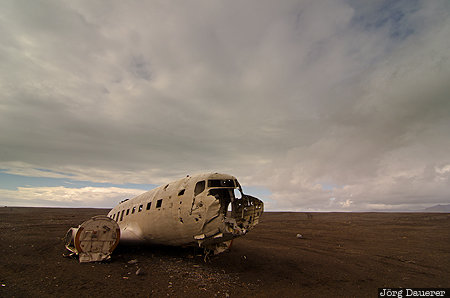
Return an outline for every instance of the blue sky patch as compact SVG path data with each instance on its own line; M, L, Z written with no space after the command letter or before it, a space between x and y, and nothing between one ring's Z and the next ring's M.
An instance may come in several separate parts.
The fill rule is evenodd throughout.
M131 183L123 184L103 183L99 183L87 181L81 181L64 178L36 177L30 177L5 173L0 169L0 188L5 189L11 190L15 190L19 187L56 187L61 186L69 188L97 187L115 187L129 189L138 189L149 190L154 188L158 185L150 184L135 184Z
M417 0L397 1L392 1L386 0L379 5L377 9L365 11L355 15L352 21L353 24L357 26L361 26L364 30L370 32L383 29L384 28L388 28L389 32L389 37L394 40L402 40L415 33L414 24L407 17L419 9L419 3Z

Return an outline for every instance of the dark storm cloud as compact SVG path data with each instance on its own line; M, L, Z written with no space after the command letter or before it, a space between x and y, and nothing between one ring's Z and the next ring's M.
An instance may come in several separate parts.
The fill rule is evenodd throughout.
M0 125L3 129L0 138L0 167L10 173L61 178L65 172L80 180L116 183L158 183L204 170L231 172L248 184L270 189L272 199L267 206L280 209L349 210L402 208L409 209L449 201L449 129L450 34L449 5L446 1L266 1L227 2L217 1L171 2L165 1L135 2L4 1L1 15ZM45 173L35 168L54 171Z

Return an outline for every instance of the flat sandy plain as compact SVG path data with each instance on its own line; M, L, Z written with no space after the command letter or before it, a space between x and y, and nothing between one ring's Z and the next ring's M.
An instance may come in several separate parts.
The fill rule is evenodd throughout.
M106 214L108 209L73 209L1 207L0 215L0 297L7 297L164 297L168 296L233 297L298 297L377 297L377 287L450 287L450 213L310 213L312 218L305 213L264 213L260 224L246 236L234 240L231 251L211 258L207 263L196 249L155 246L120 246L114 251L111 262L79 264L77 260L63 257L65 250L62 239L69 228L77 225L95 215ZM298 239L296 234L301 234L304 238ZM137 260L136 264L128 264L132 260ZM135 275L139 267L141 274Z

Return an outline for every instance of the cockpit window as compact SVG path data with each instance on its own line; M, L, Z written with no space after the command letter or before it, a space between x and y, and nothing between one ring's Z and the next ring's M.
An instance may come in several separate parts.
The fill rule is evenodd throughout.
M196 196L201 193L205 190L205 181L198 181L196 185L194 191L194 196Z
M208 187L235 187L235 185L234 180L230 179L215 179L213 180L208 180Z

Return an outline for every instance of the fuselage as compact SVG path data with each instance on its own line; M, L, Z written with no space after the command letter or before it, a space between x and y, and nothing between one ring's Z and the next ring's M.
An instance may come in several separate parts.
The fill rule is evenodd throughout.
M229 243L233 238L243 235L257 224L263 210L263 202L256 198L244 194L236 178L230 175L215 173L207 173L184 178L158 187L129 200L122 201L108 213L108 217L117 221L121 231L121 241L143 241L157 244L170 245L183 245L195 243L201 246L219 251L224 242Z

